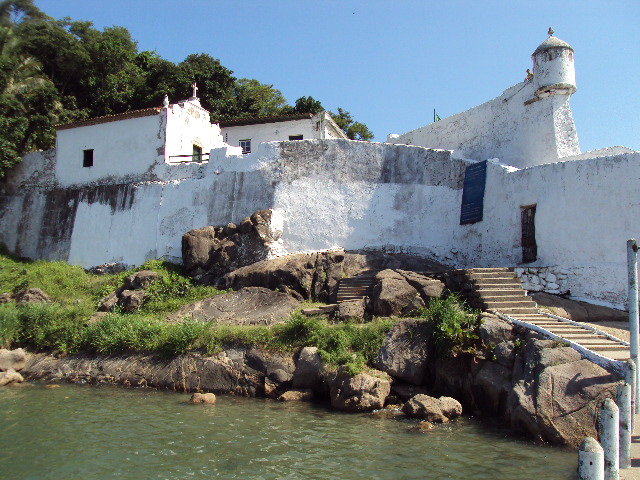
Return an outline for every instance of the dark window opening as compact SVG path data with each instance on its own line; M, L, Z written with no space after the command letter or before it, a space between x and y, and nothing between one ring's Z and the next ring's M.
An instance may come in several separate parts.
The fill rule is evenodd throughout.
M289 139L290 141L299 140L303 140L303 135L289 135Z
M192 160L198 162L202 161L202 147L201 147L197 145L193 145L193 147Z
M535 238L535 219L536 205L521 207L522 245L522 262L527 263L535 261L537 258L537 246Z
M92 167L94 164L94 150L92 149L88 149L83 151L83 167Z
M239 146L242 147L242 153L245 154L251 153L251 140L249 139L245 139L243 140L239 140Z

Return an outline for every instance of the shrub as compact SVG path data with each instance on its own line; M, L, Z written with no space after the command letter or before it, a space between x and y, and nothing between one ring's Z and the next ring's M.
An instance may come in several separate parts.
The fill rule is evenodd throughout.
M19 342L32 346L38 349L54 349L64 353L76 353L82 344L82 332L85 311L81 308L65 308L57 304L35 304L19 305L16 309L20 323Z
M434 347L436 356L442 358L453 356L461 352L473 352L478 346L478 330L482 321L479 313L468 309L454 294L443 299L439 298L432 298L427 307L420 312L420 316L428 320L431 324Z
M0 348L11 348L11 345L19 339L20 327L20 321L17 309L15 305L9 303L5 304L0 304Z

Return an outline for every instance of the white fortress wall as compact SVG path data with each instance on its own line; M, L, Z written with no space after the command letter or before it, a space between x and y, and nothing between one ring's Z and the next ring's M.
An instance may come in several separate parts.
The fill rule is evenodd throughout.
M637 220L640 194L636 187L640 176L640 153L614 148L608 156L560 162L518 170L492 161L488 162L483 221L470 225L459 225L464 170L472 161L456 159L450 151L427 149L421 147L337 140L313 140L262 144L252 155L238 155L238 148L213 149L208 164L157 165L153 171L156 180L134 183L119 183L71 188L52 188L45 174L42 188L13 179L13 194L0 196L0 240L16 253L34 258L61 259L87 267L116 260L131 265L162 256L177 262L181 260L181 235L192 228L238 222L258 209L272 208L282 223L282 254L336 248L381 248L427 255L456 267L487 266L518 266L522 260L520 207L535 204L538 260L526 266L562 269L569 273L565 283L572 295L622 305L626 288L625 241L640 236ZM34 168L28 167L25 179L32 181Z
M569 95L555 95L526 103L534 98L535 86L532 81L525 81L505 90L501 96L468 110L398 136L389 138L389 143L419 145L424 147L456 150L456 155L480 160L499 158L501 162L521 168L557 161L559 157L580 153L576 131L569 105Z
M166 120L165 112L152 115L58 130L56 143L57 159L55 172L58 183L62 186L85 184L92 182L107 183L114 183L114 179L138 176L151 170L156 163L164 161L164 147ZM83 167L83 150L94 149L94 161L92 167Z

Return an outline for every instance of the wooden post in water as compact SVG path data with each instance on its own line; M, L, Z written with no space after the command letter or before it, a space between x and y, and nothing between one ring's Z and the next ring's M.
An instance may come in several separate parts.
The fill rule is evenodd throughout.
M602 446L592 437L586 437L583 441L579 448L578 457L578 476L579 480L604 480L604 454Z

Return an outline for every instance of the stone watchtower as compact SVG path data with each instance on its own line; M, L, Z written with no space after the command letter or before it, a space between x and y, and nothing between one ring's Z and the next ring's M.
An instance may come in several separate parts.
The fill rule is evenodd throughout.
M538 99L553 95L565 95L569 96L576 91L575 79L574 56L574 51L572 47L565 42L554 36L550 35L546 40L539 45L532 55L533 65L533 80L535 88L535 95Z

